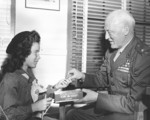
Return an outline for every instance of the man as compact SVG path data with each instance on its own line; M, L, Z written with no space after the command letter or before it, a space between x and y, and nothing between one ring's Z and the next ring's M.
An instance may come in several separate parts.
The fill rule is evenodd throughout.
M100 92L96 92L88 89L81 89L86 95L81 100L75 101L78 103L86 103L90 105L81 108L75 109L69 111L66 116L67 120L134 120L137 112L139 111L138 108L140 104L144 108L142 102L142 98L146 90L146 86L150 84L150 48L146 45L140 40L138 39L134 33L135 21L132 15L128 11L122 10L115 10L109 14L106 18L105 23L105 37L110 43L112 50L108 49L105 56L104 62L100 68L100 70L94 75L83 73L75 69L69 70L68 75L72 80L79 79L83 81L82 87L109 87L110 89L109 94L104 93Z

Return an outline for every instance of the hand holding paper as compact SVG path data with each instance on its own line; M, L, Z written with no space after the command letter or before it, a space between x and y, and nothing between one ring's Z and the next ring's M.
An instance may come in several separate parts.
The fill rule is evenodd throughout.
M84 73L83 73L76 69L73 69L69 71L67 77L68 78L72 79L71 80L71 81L75 81L80 79L84 80L85 76Z
M66 87L72 82L70 78L66 79L64 79L59 81L54 87L57 89L61 89Z

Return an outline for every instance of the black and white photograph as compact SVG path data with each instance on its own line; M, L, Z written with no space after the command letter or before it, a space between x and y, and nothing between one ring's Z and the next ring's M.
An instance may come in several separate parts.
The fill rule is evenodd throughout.
M150 120L150 0L0 0L0 120Z

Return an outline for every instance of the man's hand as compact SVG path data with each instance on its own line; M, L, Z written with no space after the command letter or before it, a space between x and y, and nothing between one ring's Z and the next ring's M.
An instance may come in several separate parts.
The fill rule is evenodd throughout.
M61 80L56 84L54 86L55 89L61 89L66 87L72 82L70 78Z
M67 77L66 78L61 80L53 86L55 90L56 89L61 89L67 87L70 83L79 79L84 79L85 77L84 73L81 72L76 69L73 69L69 71Z
M85 97L79 100L75 101L75 103L86 103L87 104L92 103L97 101L98 93L94 91L87 89L82 89L82 91L86 94Z
M84 73L81 72L76 69L73 69L69 71L68 72L67 78L71 79L73 81L80 79L83 79L83 81L85 77Z

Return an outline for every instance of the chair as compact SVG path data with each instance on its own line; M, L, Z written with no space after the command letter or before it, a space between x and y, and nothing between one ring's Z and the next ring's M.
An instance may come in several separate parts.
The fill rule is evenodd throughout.
M150 120L150 86L148 87L146 87L146 91L144 96L143 97L142 102L139 102L138 105L137 111L135 115L134 120Z
M63 102L65 103L60 103L59 106L59 120L65 120L66 109L73 107L73 102L68 102L70 103L66 102L67 103ZM69 86L62 90L67 90L76 89L74 88L80 85L78 84L82 84L78 81L76 82L74 82L69 85Z
M66 109L66 105L68 104L64 103L60 103L59 110L59 120L65 120Z
M143 102L145 106L146 104L147 109L144 110L144 116L143 120L150 120L150 86L146 87L146 93L144 97L143 98Z

